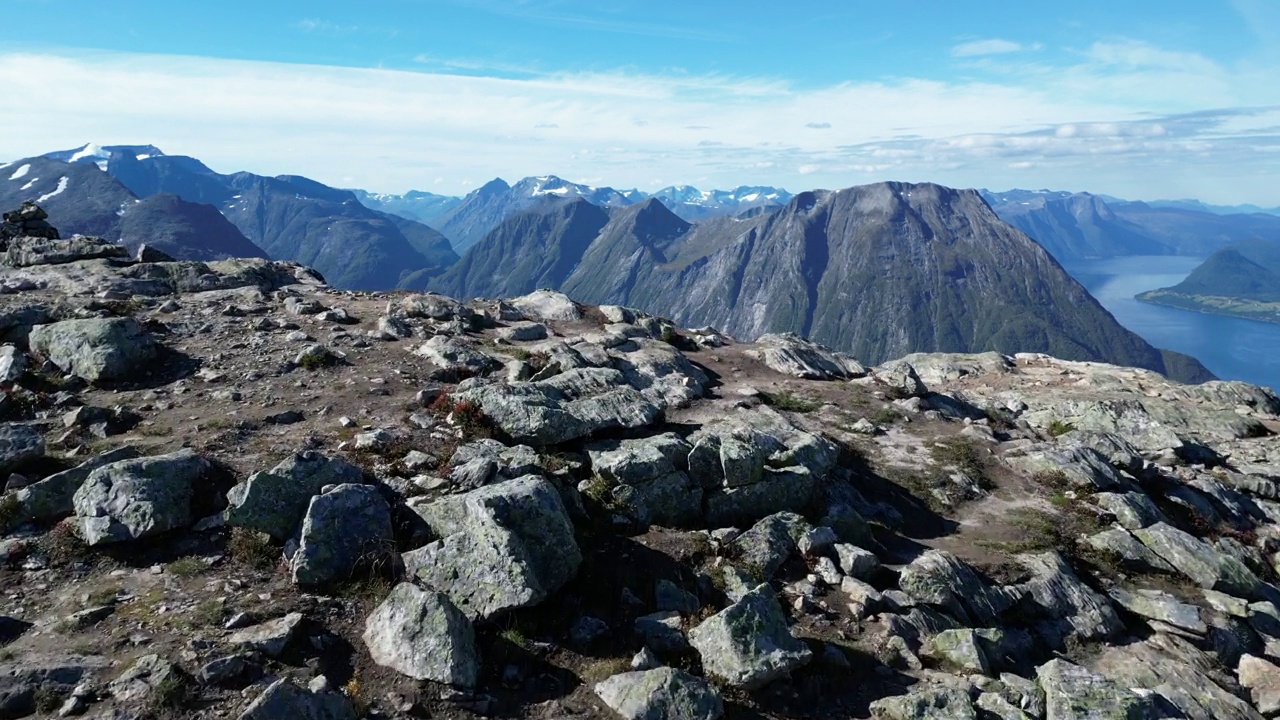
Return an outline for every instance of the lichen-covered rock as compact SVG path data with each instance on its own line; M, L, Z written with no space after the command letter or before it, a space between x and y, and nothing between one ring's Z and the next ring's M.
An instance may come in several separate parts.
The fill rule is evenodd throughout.
M136 661L117 678L107 686L111 695L117 702L128 703L132 702L144 704L162 687L188 682L181 670L173 663L154 654L141 657Z
M765 517L739 536L728 546L729 552L736 562L764 580L771 578L788 558L796 552L799 539L811 528L801 515L784 511Z
M108 464L138 457L138 451L131 446L114 449L93 458L75 467L49 476L16 491L15 496L19 505L18 519L23 521L56 519L74 513L74 496L93 470Z
M196 484L209 470L209 463L189 448L171 454L118 461L93 469L73 497L73 505L85 541L91 546L139 539L189 526L192 521L191 504Z
M126 247L101 238L86 236L76 236L65 240L33 237L12 238L7 244L3 258L4 264L13 267L26 267L38 265L56 265L84 260L122 258L128 258L128 251Z
M961 670L987 675L991 673L991 664L975 631L968 628L941 631L926 643L924 654Z
M1080 580L1057 552L1016 556L1018 562L1030 572L1031 577L1010 590L1023 598L1022 607L1040 620L1035 627L1041 636L1055 646L1059 646L1070 638L1081 640L1100 640L1113 637L1123 631L1125 626L1106 597L1099 594Z
M285 651L304 619L301 613L294 612L278 618L241 629L232 634L227 640L230 645L256 651L272 658L279 658Z
M394 541L389 506L375 487L368 485L342 484L324 494L312 497L300 530L298 548L291 560L292 581L302 585L312 585L344 580L361 564L373 565L392 556Z
M473 628L469 619L443 594L422 589L410 583L399 583L367 619L363 639L374 662L418 680L427 680L470 688L475 685L480 665Z
M1150 701L1100 675L1061 659L1054 659L1037 668L1037 679L1045 694L1046 720L1148 720L1153 717Z
M613 505L629 518L641 524L651 522L668 527L687 527L699 524L702 518L702 489L681 469L687 466L688 445L672 432L647 438L605 441L592 444L587 449L592 467L597 476L608 485Z
M913 691L905 695L882 698L871 703L872 717L878 720L977 720L978 717L968 694L960 690L952 688L927 688Z
M615 675L597 684L594 689L601 700L625 720L716 720L723 715L723 703L716 691L704 680L675 668L662 667L654 669Z
M1258 598L1260 581L1248 567L1231 555L1221 552L1205 542L1167 523L1158 523L1149 527L1134 531L1134 535L1146 546L1188 578L1202 587L1248 598Z
M227 494L228 506L224 514L228 525L243 527L266 533L277 539L284 540L294 535L307 510L312 498L328 485L359 484L363 474L360 468L341 458L332 458L313 451L304 451L281 462L269 471L254 473L247 480L232 487Z
M1118 560L1122 566L1139 572L1177 574L1175 569L1138 540L1128 531L1119 527L1113 527L1090 536L1085 540L1090 546Z
M523 296L511 298L507 301L526 319L542 322L561 321L577 321L583 318L582 310L565 294L551 290L541 289Z
M904 360L898 360L885 363L875 368L874 377L881 383L888 387L895 396L900 398L921 397L927 394L928 390L912 365Z
M771 588L766 583L758 586L737 602L702 622L689 633L689 642L699 653L706 672L732 685L746 689L758 688L808 663L812 658L812 653L807 646L792 635L786 623L786 618Z
M269 686L238 716L238 720L279 720L286 718L293 720L357 720L357 716L345 695L335 692L312 693L299 687L292 681L286 678L275 681Z
M570 519L555 488L542 477L530 475L438 501L446 506L439 512L426 510L424 514L439 518L436 523L455 532L444 538L403 555L407 575L428 587L444 593L470 618L488 617L504 610L537 604L575 576L581 558Z
M1251 655L1243 655L1238 663L1237 670L1240 685L1248 690L1255 706L1259 712L1268 717L1280 716L1280 668L1267 660Z
M1189 720L1260 720L1261 715L1245 701L1219 683L1235 689L1228 675L1218 670L1221 666L1216 657L1197 648L1187 641L1168 633L1156 633L1145 640L1107 648L1092 663L1093 670L1125 688L1149 691L1161 699L1164 706L1174 708Z
M988 586L971 567L946 551L928 550L901 570L899 582L900 588L918 602L934 605L947 609L958 618L986 625L996 625L1000 615L1011 606L1011 599L999 589Z
M1197 606L1180 602L1170 594L1161 591L1148 589L1136 589L1131 591L1118 586L1108 589L1111 599L1127 610L1141 617L1162 622L1198 635L1203 635L1209 631L1201 615L1201 611Z
M1104 492L1093 495L1093 500L1102 508L1116 517L1116 521L1123 529L1136 530L1167 521L1163 514L1146 494L1137 492L1115 493Z
M28 338L32 352L49 360L63 370L91 382L124 380L135 376L156 358L160 345L134 318L94 318L66 321L34 326Z

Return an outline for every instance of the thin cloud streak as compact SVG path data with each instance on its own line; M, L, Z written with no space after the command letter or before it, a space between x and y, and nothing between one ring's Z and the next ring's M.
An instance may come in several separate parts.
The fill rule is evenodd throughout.
M509 78L114 53L0 53L0 82L14 96L27 98L0 116L0 161L83 144L153 142L169 153L192 154L223 172L245 169L266 174L299 173L330 183L390 192L425 187L457 194L472 189L471 179L553 173L617 186L656 189L655 181L713 186L772 184L796 189L845 186L884 179L929 180L962 186L1075 187L1135 198L1157 198L1177 180L1178 196L1196 194L1206 200L1280 205L1275 177L1280 173L1280 90L1254 84L1200 58L1125 41L1084 50L1078 63L1048 72L1040 64L1008 69L994 81L951 83L916 79L799 89L776 79L598 73ZM1187 86L1206 87L1212 104L1188 101Z

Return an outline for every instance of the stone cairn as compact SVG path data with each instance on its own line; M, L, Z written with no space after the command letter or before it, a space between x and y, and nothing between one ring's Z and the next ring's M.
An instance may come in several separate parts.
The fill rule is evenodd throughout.
M0 244L6 244L11 239L19 237L36 237L54 240L61 239L58 230L46 221L48 216L47 212L31 201L25 201L18 210L3 213L3 221L0 225Z

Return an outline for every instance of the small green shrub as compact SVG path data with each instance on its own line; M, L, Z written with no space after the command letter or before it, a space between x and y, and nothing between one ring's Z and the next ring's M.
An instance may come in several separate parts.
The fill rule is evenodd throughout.
M169 563L165 569L167 573L180 577L190 577L201 573L208 567L201 558L194 556L187 556Z
M778 410L801 413L809 413L821 408L821 403L792 394L786 391L779 391L775 392L761 392L760 397L765 404Z
M52 713L58 710L63 702L62 694L57 690L56 686L50 685L42 685L34 692L34 701L37 712L42 713Z
M6 532L20 521L21 506L16 493L11 492L3 495L0 499L0 532Z
M1071 432L1076 429L1072 424L1061 420L1055 419L1050 423L1046 429L1049 435L1053 437L1058 437Z
M317 353L311 353L301 356L300 366L306 370L311 371L315 371L323 368L330 364L330 360L329 356Z
M971 441L965 438L956 437L934 444L930 449L930 454L934 461L944 465L955 467L976 480L985 479L986 461L980 449Z
M885 426L892 425L900 421L903 417L901 413L892 407L886 406L878 411L875 415L870 418L871 422L878 426Z

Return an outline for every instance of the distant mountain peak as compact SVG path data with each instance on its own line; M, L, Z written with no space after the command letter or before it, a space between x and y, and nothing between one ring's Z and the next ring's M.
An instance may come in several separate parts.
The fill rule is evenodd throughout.
M109 145L105 146L94 143L88 143L78 148L48 153L42 157L70 163L93 163L105 170L107 162L112 159L113 155L126 155L137 160L143 160L152 157L164 156L163 151L152 145Z

